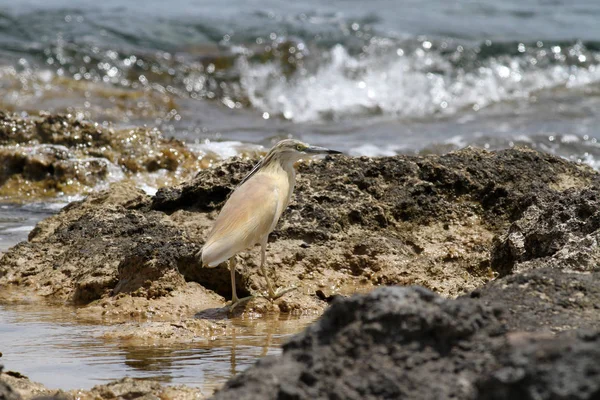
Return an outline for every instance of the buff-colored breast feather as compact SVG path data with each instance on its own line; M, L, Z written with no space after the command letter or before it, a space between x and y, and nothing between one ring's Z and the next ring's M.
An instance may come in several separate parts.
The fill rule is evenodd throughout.
M274 229L290 198L291 190L288 173L280 168L271 168L264 171L259 171L235 190L229 198L221 211L209 236L204 245L202 252L202 260L204 265L214 267L227 260L236 254L266 240L266 235Z

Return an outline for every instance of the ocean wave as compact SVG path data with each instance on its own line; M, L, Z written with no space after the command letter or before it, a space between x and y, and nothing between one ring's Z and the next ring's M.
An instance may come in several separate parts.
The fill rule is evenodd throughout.
M0 87L9 88L0 101L15 108L24 107L24 99L41 96L61 83L70 91L81 89L84 95L91 90L80 81L103 87L112 86L132 91L156 93L162 103L150 99L117 106L126 109L133 115L147 103L152 103L145 113L168 120L174 98L215 101L230 109L249 108L268 119L274 117L295 122L322 121L378 116L415 120L449 116L465 110L479 110L495 103L531 98L539 91L558 88L570 90L600 82L600 41L511 41L462 39L437 35L419 36L395 33L383 29L382 21L370 14L352 17L327 13L278 14L270 11L249 15L250 20L234 29L209 21L191 21L181 16L162 19L156 32L137 19L126 29L119 26L118 19L109 8L103 11L112 18L102 24L96 15L85 10L57 10L43 17L38 39L22 28L27 21L37 19L37 13L26 13L0 24L0 57L6 52L13 75L0 71ZM105 95L109 101L117 103L127 95L110 91ZM99 88L91 97L102 96Z
M168 130L176 125L192 131L198 126L205 130L193 135L203 138L219 138L221 127L214 128L214 136L206 134L205 118L197 110L208 110L207 104L221 108L217 114L243 109L249 111L235 113L248 117L247 121L276 120L279 127L264 136L296 134L300 128L288 128L291 124L317 123L391 120L399 123L436 121L455 116L459 122L501 103L516 113L541 98L548 100L556 90L572 114L578 113L576 106L566 100L570 96L596 98L600 81L600 42L584 40L594 35L549 35L545 37L578 37L582 40L532 40L533 33L517 34L523 22L510 20L517 32L503 40L473 32L466 25L463 32L441 32L437 25L428 26L427 35L419 36L386 13L373 13L371 5L354 14L299 8L288 9L284 3L257 13L251 6L232 13L223 9L216 19L194 18L162 6L160 15L138 15L133 6L117 12L111 7L62 9L55 4L44 14L16 6L0 25L0 108L34 113L39 110L73 113L84 118L113 121L119 123L152 124ZM123 27L123 11L133 18ZM233 135L224 139L241 139ZM597 108L597 101L588 108Z
M393 56L386 54L367 57L351 55L342 45L337 45L322 56L323 63L313 70L303 69L287 79L280 64L273 62L261 64L240 60L241 85L252 105L263 112L298 122L334 119L371 115L386 115L402 118L416 119L450 115L466 109L478 110L491 104L514 99L526 99L539 91L558 87L573 89L600 81L600 57L598 53L585 51L580 43L565 49L555 46L547 51L515 56L502 55L480 60L469 68L459 65L443 52L417 49L409 55L399 47ZM562 52L570 53L579 63L570 62ZM422 46L431 47L431 42L423 41ZM549 62L544 58L552 58L554 62Z
M468 47L455 42L417 38L399 40L376 38L358 52L341 43L329 48L322 48L289 38L279 37L260 46L232 45L200 59L160 52L153 54L135 54L87 47L72 43L63 43L47 49L46 67L33 68L24 60L22 70L12 67L16 82L33 82L29 85L19 85L12 91L16 105L32 95L37 96L60 82L59 78L68 76L75 81L87 81L93 84L116 86L135 91L153 92L166 98L216 101L231 109L250 108L266 118L274 117L295 122L338 120L382 115L395 118L416 120L447 116L470 110L478 111L492 104L534 97L537 92L552 89L574 90L600 82L600 52L594 43L498 43L486 42ZM52 85L35 74L39 70L38 75L56 75ZM162 107L150 105L150 111L155 112ZM132 113L141 104L133 102ZM109 100L114 102L115 94L109 93ZM12 101L5 96L4 102Z

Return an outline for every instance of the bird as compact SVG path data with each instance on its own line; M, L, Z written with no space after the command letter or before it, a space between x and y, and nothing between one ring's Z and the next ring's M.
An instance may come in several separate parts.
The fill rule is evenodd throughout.
M261 248L260 270L266 281L266 295L261 295L272 301L295 289L295 287L274 290L265 269L266 249L269 234L274 230L283 212L289 204L295 186L296 174L294 164L301 159L323 154L341 154L341 152L307 144L295 139L286 139L278 142L252 169L242 180L227 199L218 216L201 250L201 259L203 267L215 267L228 261L231 277L232 292L231 309L257 295L252 295L241 299L237 297L235 281L236 254L260 244Z

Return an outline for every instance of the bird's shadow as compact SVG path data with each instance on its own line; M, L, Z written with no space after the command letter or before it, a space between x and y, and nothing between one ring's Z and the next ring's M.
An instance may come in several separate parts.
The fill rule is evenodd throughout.
M197 319L216 320L222 320L234 318L242 314L244 310L244 307L237 307L232 310L229 305L222 307L205 309L194 314L193 318Z

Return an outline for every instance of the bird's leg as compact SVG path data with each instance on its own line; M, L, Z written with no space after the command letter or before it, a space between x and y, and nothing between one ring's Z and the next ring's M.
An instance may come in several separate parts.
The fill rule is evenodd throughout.
M268 293L269 298L274 299L275 297L275 293L271 284L270 280L268 276L265 268L266 250L267 240L263 240L261 243L261 258L260 269L266 281Z
M229 265L231 276L232 294L232 298L230 306L230 310L233 310L236 306L249 300L255 297L253 295L242 298L238 298L236 289L235 278L235 267L237 263L236 256L233 256L229 261Z
M238 303L239 299L237 295L235 280L235 274L236 258L234 255L229 261L229 267L231 275L232 295L232 304Z
M288 293L292 291L297 289L296 287L292 287L284 289L278 289L274 291L269 278L267 274L265 266L264 267L266 256L266 252L267 238L261 242L261 261L260 268L261 272L264 276L267 284L268 299L275 300Z

